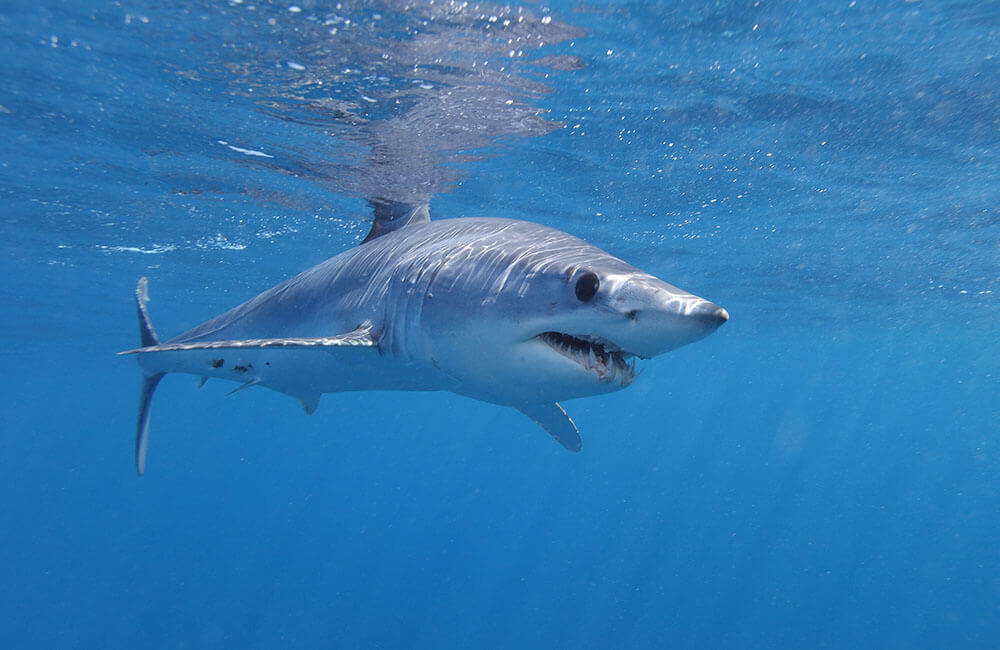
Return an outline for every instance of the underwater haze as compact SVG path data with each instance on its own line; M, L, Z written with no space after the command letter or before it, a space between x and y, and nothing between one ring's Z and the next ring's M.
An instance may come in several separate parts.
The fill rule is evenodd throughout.
M553 3L168 1L104 2L0 2L0 354L4 402L0 456L0 648L994 648L1000 636L1000 3L950 0ZM642 364L642 375L627 391L565 402L583 437L583 451L571 455L519 412L446 393L363 392L326 395L311 417L293 399L258 387L225 396L236 384L171 374L157 391L145 477L137 478L132 458L141 373L133 358L115 355L140 343L133 296L138 277L149 277L152 321L167 339L360 242L372 224L369 201L427 202L435 219L481 216L523 219L563 230L730 311L730 322L706 339Z

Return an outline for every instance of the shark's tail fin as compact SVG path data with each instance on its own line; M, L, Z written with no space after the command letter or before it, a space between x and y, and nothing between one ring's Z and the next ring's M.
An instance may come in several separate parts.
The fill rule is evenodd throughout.
M146 347L159 344L160 340L156 333L151 321L147 308L147 304L149 300L148 293L148 279L145 277L141 277L138 282L135 295L140 331L140 337L141 347Z
M148 441L148 433L152 399L155 389L166 372L143 376L137 421L135 454L136 470L139 476L143 475L145 468L145 463Z
M165 373L157 373L151 374L144 371L142 382L136 429L136 436L135 457L137 474L141 476L145 469L145 462L148 440L148 433L152 398L156 388ZM140 332L141 347L160 345L160 341L153 326L147 309L148 297L148 281L146 277L141 277L136 288L136 302Z

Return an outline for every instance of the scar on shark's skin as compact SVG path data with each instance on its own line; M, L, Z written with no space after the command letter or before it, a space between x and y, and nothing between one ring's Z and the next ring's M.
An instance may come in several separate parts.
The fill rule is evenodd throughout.
M152 397L159 382L168 373L206 374L206 367L227 368L218 351L237 350L238 360L224 378L241 382L237 390L258 385L296 397L308 414L316 410L323 393L369 390L448 391L521 411L572 452L583 446L576 427L559 402L621 390L638 379L638 363L708 336L730 317L724 308L671 285L567 233L529 222L494 218L461 218L431 222L427 203L407 204L372 198L375 217L371 232L361 243L185 333L161 343L148 316L147 278L140 279L136 291L141 347L121 353L136 355L143 374L136 431L136 470L144 473Z

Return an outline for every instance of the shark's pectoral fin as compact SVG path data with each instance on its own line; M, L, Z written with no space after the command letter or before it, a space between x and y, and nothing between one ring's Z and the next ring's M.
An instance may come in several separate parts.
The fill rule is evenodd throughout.
M582 441L575 424L559 403L544 403L521 406L517 409L533 420L568 450L579 453L582 447Z

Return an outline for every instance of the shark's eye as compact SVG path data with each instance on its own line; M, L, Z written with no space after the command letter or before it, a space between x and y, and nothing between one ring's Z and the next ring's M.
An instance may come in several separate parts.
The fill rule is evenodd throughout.
M588 271L580 276L576 283L575 290L576 297L582 302L588 302L595 296L599 288L600 284L598 276L594 273Z

